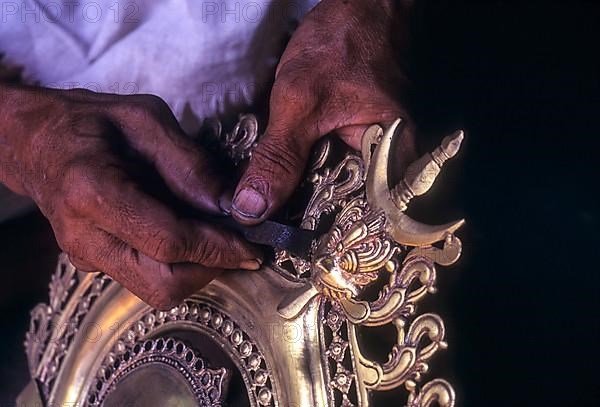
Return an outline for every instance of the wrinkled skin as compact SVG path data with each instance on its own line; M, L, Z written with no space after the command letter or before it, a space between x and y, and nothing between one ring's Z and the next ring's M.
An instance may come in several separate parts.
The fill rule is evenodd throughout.
M360 138L365 128L372 123L389 124L398 116L409 118L403 104L408 82L399 63L406 48L408 6L398 7L390 0L360 1L323 0L304 20L292 38L278 66L271 97L268 127L233 195L227 178L211 160L210 156L186 138L166 104L157 97L148 95L116 96L80 90L61 91L0 84L0 160L0 180L15 192L30 196L50 222L60 246L79 269L86 271L103 270L149 304L160 309L168 309L206 284L224 269L258 269L262 261L261 252L237 235L194 217L183 217L175 208L147 191L139 181L139 171L132 157L147 163L174 196L202 213L215 214L231 213L238 221L249 224L258 223L267 218L282 205L299 183L312 145L323 135L334 132L354 148L360 148ZM402 161L414 155L412 122L408 119L400 154Z
M254 224L267 218L282 205L299 183L312 146L322 136L334 132L353 148L360 150L361 134L373 123L390 124L399 116L407 122L400 145L399 158L405 162L414 158L414 127L404 106L409 83L400 64L406 59L408 39L408 19L411 2L330 0L321 2L309 13L292 38L279 63L270 100L270 118L266 132L252 157L249 167L239 183L233 203L233 214L241 223Z
M260 252L235 234L195 219L183 219L170 207L146 192L136 177L137 168L132 168L132 156L138 156L149 162L172 193L205 213L221 214L219 200L228 190L208 155L186 139L166 104L156 97L146 95L118 97L81 90L66 91L32 90L5 91L8 99L18 98L19 105L9 105L2 113L4 121L9 114L15 124L6 129L9 134L19 135L18 140L2 150L3 176L14 191L31 196L50 222L61 249L65 251L74 265L83 271L103 270L148 303L160 309L168 309L210 281L220 270L237 268L256 269L260 266Z

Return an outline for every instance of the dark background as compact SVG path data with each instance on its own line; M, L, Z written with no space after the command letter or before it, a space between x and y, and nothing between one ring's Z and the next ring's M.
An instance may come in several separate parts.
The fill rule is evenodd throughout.
M439 271L439 292L431 302L446 321L449 349L433 359L432 372L440 368L456 387L459 406L594 406L600 398L597 368L599 364L599 272L597 264L599 219L597 190L598 163L600 159L600 60L598 53L600 34L600 6L592 2L417 2L414 24L415 117L421 126L419 141L423 150L432 148L445 132L461 127L468 133L462 151L432 191L431 203L424 199L419 215L432 222L463 216L469 222L459 234L464 243L464 255L458 266ZM36 212L0 226L0 265L4 277L0 286L0 406L10 405L26 380L27 372L22 342L28 323L28 311L36 302L47 299L47 285L57 251L47 224Z
M600 140L600 4L592 2L438 2L418 3L415 19L415 76L417 84L417 117L423 125L423 134L436 134L420 141L429 146L438 141L441 131L462 127L468 132L457 166L449 165L443 193L435 205L452 208L438 220L447 221L452 214L468 218L466 227L460 234L465 246L461 265L440 273L441 314L446 318L449 344L448 359L461 406L599 406L600 386L597 382L600 350L600 272L597 261L599 220L598 187Z

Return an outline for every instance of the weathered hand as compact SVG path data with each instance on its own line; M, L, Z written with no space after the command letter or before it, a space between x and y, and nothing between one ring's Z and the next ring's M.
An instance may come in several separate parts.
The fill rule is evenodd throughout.
M238 185L233 203L233 215L242 223L257 223L270 216L288 198L300 181L312 145L323 135L334 132L351 146L359 150L362 133L372 123L389 124L397 117L407 118L399 158L407 160L414 156L413 126L403 104L408 86L402 65L406 55L408 40L408 17L410 2L387 0L360 1L334 0L323 0L305 19L293 36L279 63L270 101L270 119L265 134L254 152L248 168Z
M78 268L88 271L102 270L151 305L161 309L169 308L210 281L220 270L234 268L257 269L260 264L260 253L237 235L194 219L180 219L171 208L147 192L138 181L135 173L140 168L130 165L132 155L149 164L169 190L182 200L207 213L221 213L219 199L227 194L226 186L209 156L187 140L166 104L159 98L147 95L119 96L100 94L82 90L62 91L6 88L4 93L0 118L4 128L0 140L5 143L1 154L5 168L0 171L1 179L15 191L26 194L33 198L52 226L60 246Z

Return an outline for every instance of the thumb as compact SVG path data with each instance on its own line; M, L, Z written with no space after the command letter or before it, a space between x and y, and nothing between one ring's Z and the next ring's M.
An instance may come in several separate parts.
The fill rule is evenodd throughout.
M259 223L267 218L283 204L296 188L302 177L310 152L312 145L318 137L318 132L308 132L307 127L297 125L296 130L288 131L270 131L269 126L263 138L253 152L248 167L237 186L232 205L232 214L240 223L251 224Z

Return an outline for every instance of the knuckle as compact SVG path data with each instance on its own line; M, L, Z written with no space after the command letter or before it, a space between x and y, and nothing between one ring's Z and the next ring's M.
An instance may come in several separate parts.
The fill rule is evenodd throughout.
M127 120L131 120L137 122L147 119L148 115L148 111L146 105L136 100L129 100L129 101L117 107L117 109L121 110L124 116Z
M161 230L145 242L145 250L151 257L160 262L164 263L168 263L182 260L182 256L185 252L185 241L176 234L168 230Z
M68 252L69 256L77 259L85 259L87 256L86 250L84 245L80 242L78 240L74 240L68 244L68 249L67 254Z
M84 211L95 205L101 198L98 182L93 172L92 166L76 163L69 166L65 172L62 185L63 204L69 212L79 212Z
M282 171L286 174L294 174L302 169L302 163L298 151L299 145L296 149L278 139L272 139L271 141L259 144L253 153L253 158L257 163L261 169L265 170L270 175L276 175L277 172Z
M220 247L215 244L209 239L202 239L197 246L193 257L197 262L201 264L209 267L213 267L218 266L223 264L224 256L223 252Z
M72 237L66 237L62 238L57 239L59 246L63 252L67 253L70 259L80 260L84 260L88 257L86 247L83 242L76 238Z
M310 85L300 76L295 75L283 74L274 82L272 94L275 99L292 105L290 106L300 106L300 104L305 102L310 99L311 89Z
M146 95L129 95L122 98L119 102L112 105L110 110L112 115L117 117L119 121L125 124L131 121L136 124L148 120L149 114L148 106L144 101Z
M314 114L318 110L321 103L331 91L330 86L323 76L320 80L314 80L314 74L302 74L307 69L303 66L299 67L289 66L286 64L273 84L271 95L271 110L276 113L278 112L287 113L283 116L288 116L292 115L296 118L301 117L308 117Z
M159 284L154 285L144 300L150 305L157 309L165 311L170 309L182 302L186 298L173 274L169 272L166 277L165 275L158 279L161 281L155 281Z
M133 95L129 96L122 102L114 106L112 112L112 116L118 120L124 128L128 128L134 132L146 131L159 134L158 136L162 136L178 126L177 122L166 102L156 95ZM157 134L148 134L148 136L152 136L156 139Z
M149 113L154 114L159 114L168 110L169 110L168 106L164 100L159 97L155 95L147 94L142 94L140 95L134 95L130 96L128 102L125 104L132 114L136 115L140 115L147 116Z
M145 104L147 105L149 109L160 112L161 111L170 110L167 104L163 99L156 95L148 94L147 95L143 95Z

